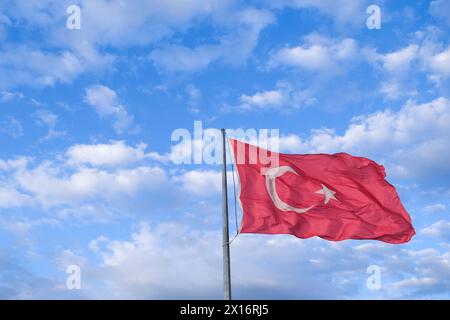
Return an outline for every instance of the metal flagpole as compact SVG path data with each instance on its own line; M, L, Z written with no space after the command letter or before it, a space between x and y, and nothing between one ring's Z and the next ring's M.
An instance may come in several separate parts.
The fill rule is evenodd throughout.
M223 270L224 292L224 300L231 300L231 283L230 260L229 237L228 210L227 185L226 149L226 136L225 129L221 129L222 134L223 150L223 160L222 183L222 189L223 229Z

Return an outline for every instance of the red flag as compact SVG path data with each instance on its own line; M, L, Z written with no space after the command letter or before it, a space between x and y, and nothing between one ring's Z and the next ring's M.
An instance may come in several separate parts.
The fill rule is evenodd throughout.
M404 208L394 187L385 180L386 173L384 167L367 158L351 156L345 153L296 155L276 153L235 140L230 139L240 182L240 201L244 212L240 233L279 234L291 234L302 239L317 236L327 240L337 241L347 239L373 239L395 244L408 242L415 233L410 217ZM266 164L266 158L277 159L277 163ZM267 157L254 156L259 154Z

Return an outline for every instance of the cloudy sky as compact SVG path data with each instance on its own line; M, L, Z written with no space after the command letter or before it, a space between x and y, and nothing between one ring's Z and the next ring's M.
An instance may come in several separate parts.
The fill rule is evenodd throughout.
M302 240L289 236L239 235L231 245L233 294L235 298L301 299L306 298L356 299L405 298L450 298L450 0L421 1L309 0L174 0L156 1L132 0L0 0L0 298L22 299L35 298L129 298L146 299L189 298L222 299L221 193L219 164L177 164L184 146L170 140L175 129L194 130L194 121L201 121L204 128L280 129L280 150L288 153L345 152L370 158L386 166L389 181L395 185L418 233L409 244L391 245L373 241L328 242L317 238ZM74 265L81 269L81 290L67 289L67 267ZM381 29L367 28L367 7L374 4L381 8ZM67 29L68 7L74 4L81 8L81 29ZM374 267L380 276L380 287L367 285ZM231 233L235 233L233 195L231 191Z

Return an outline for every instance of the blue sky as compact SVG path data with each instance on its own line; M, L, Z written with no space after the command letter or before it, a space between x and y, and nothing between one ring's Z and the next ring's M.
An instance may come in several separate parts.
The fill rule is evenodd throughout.
M289 153L345 152L370 158L386 166L389 181L395 185L418 233L408 245L392 245L371 241L328 242L317 238L302 240L287 236L241 235L231 244L233 293L235 298L301 299L306 298L356 299L405 298L450 298L450 42L450 1L362 1L300 0L230 1L207 0L125 1L107 0L52 1L0 0L0 297L15 299L40 298L151 298L198 298L213 299L222 298L220 165L176 165L178 152L187 146L171 141L171 134L178 129L193 131L195 121L202 121L203 128L280 129L280 150ZM81 30L71 30L66 27L67 9L72 3L81 7ZM68 265L78 265L81 270L81 290L68 290L66 284ZM366 27L368 5L378 5L381 10L381 30ZM367 288L368 266L380 267L381 287L375 290ZM231 211L231 228L234 232L234 215Z

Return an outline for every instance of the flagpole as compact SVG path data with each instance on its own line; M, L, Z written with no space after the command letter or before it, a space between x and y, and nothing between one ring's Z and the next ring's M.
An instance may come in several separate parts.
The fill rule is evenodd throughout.
M224 300L231 300L231 283L230 260L229 237L228 210L227 185L226 149L226 134L225 129L221 129L223 146L223 159L222 182L222 200L223 222L223 274L224 296Z

